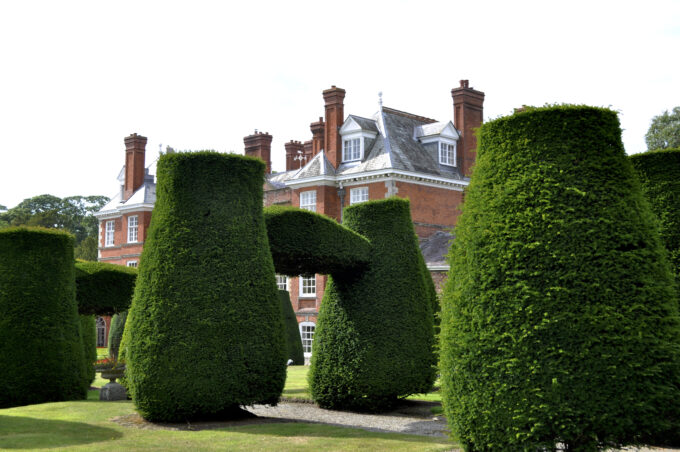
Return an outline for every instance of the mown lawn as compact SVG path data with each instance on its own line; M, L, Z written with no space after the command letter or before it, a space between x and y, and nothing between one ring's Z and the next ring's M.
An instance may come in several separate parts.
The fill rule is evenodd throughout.
M304 451L308 450L347 451L437 451L452 450L456 444L447 439L398 434L389 434L317 424L296 423L251 425L198 431L147 430L122 426L109 420L114 417L134 414L133 402L99 402L97 391L91 391L87 401L50 403L5 409L0 409L0 449L24 449L107 450L185 450ZM283 397L302 398L309 397L306 386L307 367L302 366L288 368L288 378ZM107 382L98 377L93 386L101 386Z

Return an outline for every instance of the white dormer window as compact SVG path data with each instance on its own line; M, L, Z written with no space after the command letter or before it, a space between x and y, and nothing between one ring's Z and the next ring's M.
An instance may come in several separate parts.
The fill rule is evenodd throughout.
M444 165L456 166L456 158L455 145L447 142L439 142L439 162Z
M342 161L345 162L360 160L362 159L362 138L352 138L348 139L343 139L343 156Z

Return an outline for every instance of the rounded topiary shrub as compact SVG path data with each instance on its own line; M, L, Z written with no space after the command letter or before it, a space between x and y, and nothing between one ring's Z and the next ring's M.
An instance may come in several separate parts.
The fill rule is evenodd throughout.
M85 261L80 260L75 263L76 297L80 314L89 315L110 315L127 310L130 305L138 272L136 268L128 267L106 263Z
M286 341L287 348L286 359L292 359L294 365L304 365L304 355L301 337L296 316L290 300L289 292L284 290L278 290L285 327Z
M157 163L157 199L140 263L138 279L124 334L125 345L126 377L136 406L145 418L156 421L176 421L224 416L238 410L238 406L258 403L276 404L282 391L286 375L286 350L283 323L272 258L269 250L262 209L264 165L259 159L206 151L163 155Z
M661 237L669 254L669 259L676 275L676 281L680 283L680 148L641 153L630 156L631 161L639 176L644 194L648 200L654 213L658 218Z
M127 316L127 311L124 311L119 314L114 315L111 320L111 325L109 330L108 345L108 353L110 358L118 360L120 343L122 337Z
M84 399L89 385L75 297L73 254L74 240L70 234L61 231L31 228L9 228L0 231L0 408L62 400Z
M449 255L451 267L443 296L441 371L445 412L452 428L467 450L485 451L553 450L559 442L568 450L587 451L641 442L670 427L680 400L678 388L679 325L677 304L672 288L672 278L652 216L624 150L617 114L607 109L572 106L537 108L492 121L480 127L477 161Z
M433 317L431 296L423 276L417 240L411 221L408 200L395 198L352 205L344 210L344 225L370 240L372 246L371 259L367 270L352 276L331 277L324 293L315 334L309 379L312 397L321 407L337 409L380 410L392 406L398 399L414 393L426 392L431 389L435 378L436 357L434 347Z
M88 385L91 385L95 378L95 368L94 366L97 360L97 346L96 325L95 316L91 315L80 315L79 317L86 368L86 373Z

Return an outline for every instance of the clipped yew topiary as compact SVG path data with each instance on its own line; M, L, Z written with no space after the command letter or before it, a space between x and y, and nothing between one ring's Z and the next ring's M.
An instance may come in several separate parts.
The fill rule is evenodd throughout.
M650 203L652 210L659 220L661 237L669 253L669 259L674 270L676 280L680 285L680 149L669 149L635 154L629 157L640 178L643 192Z
M62 400L84 399L89 385L75 297L73 257L74 239L70 234L62 231L22 227L0 230L0 408Z
M372 249L368 270L355 274L329 278L321 307L315 334L309 380L312 397L323 408L376 411L390 407L401 397L430 390L434 382L436 358L434 347L433 317L431 296L423 276L417 240L411 220L408 200L395 198L352 205L345 209L344 222L347 227L364 236L371 242Z
M341 275L361 273L369 260L370 244L364 237L339 224L329 217L302 209L292 207L272 206L264 209L265 218L270 247L277 273L293 276L316 273Z
M110 315L127 310L130 305L138 272L136 268L104 263L78 260L75 265L75 270L78 307L80 314L89 315Z
M111 320L111 325L109 330L108 343L108 353L110 358L114 359L118 359L121 340L123 333L125 324L127 317L127 310L114 315Z
M287 350L286 359L292 359L294 365L304 365L304 355L301 337L296 316L292 306L288 291L282 290L278 290L285 328Z
M678 357L680 353L678 310L670 272L652 215L644 201L630 162L625 158L617 113L606 109L574 106L558 106L529 110L489 122L480 128L477 161L449 255L451 268L443 297L441 371L445 412L453 430L468 451L498 451L553 450L559 442L567 450L590 451L647 441L670 429L677 416L679 393Z
M95 316L91 315L79 315L80 322L80 326L86 366L86 375L88 386L91 385L95 378L95 368L94 366L97 360L97 348L96 323Z
M159 159L157 170L157 200L140 263L138 279L124 334L127 383L140 414L152 421L181 421L225 416L237 412L239 406L258 403L276 404L282 391L286 376L286 349L282 316L262 210L264 164L255 158L204 152L166 154Z

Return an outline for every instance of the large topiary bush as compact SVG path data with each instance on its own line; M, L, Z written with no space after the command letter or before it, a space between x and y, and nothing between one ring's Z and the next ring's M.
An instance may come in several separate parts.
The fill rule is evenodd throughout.
M156 421L181 421L227 415L241 406L257 403L276 404L282 391L286 375L286 350L283 324L272 259L269 249L262 210L264 163L254 158L206 152L166 154L159 159L157 173L157 200L140 263L138 279L124 334L127 381L137 408L145 418Z
M86 315L110 315L127 310L130 305L138 272L137 268L127 267L106 263L83 261L76 261L76 268L75 272L78 308L80 313Z
M95 368L94 366L97 360L97 337L95 316L91 315L79 315L80 322L80 326L86 366L86 374L88 385L91 385L95 378Z
M292 359L294 365L304 365L304 355L301 337L296 316L292 306L288 291L282 290L278 290L285 328L286 342L287 348L286 359Z
M84 399L89 385L75 297L73 257L74 238L69 234L61 231L22 227L0 230L0 408L62 400Z
M569 450L587 451L642 442L671 427L680 399L678 388L679 325L677 303L671 287L672 278L654 222L623 149L617 113L606 109L571 106L536 108L487 123L481 127L477 161L449 255L451 267L443 298L441 371L445 412L452 428L468 451L496 451L553 450L559 442Z
M108 353L110 358L114 359L118 359L121 340L123 333L125 324L127 317L127 310L114 315L111 320L111 325L109 331L108 342Z
M341 275L361 273L369 260L370 244L365 238L341 225L329 217L302 209L292 207L272 206L264 209L264 213L270 247L277 273L293 276L316 273Z
M676 281L680 283L680 149L671 149L667 150L647 152L629 156L640 178L643 192L650 203L652 210L659 220L661 237L669 253L669 259L676 275Z
M370 240L372 246L368 270L351 276L331 277L325 291L316 328L309 379L312 396L321 407L337 409L379 410L391 407L398 399L414 393L427 392L434 383L436 358L434 346L433 316L431 294L422 273L422 261L411 219L408 200L393 198L387 200L370 201L345 208L344 221L346 226Z

